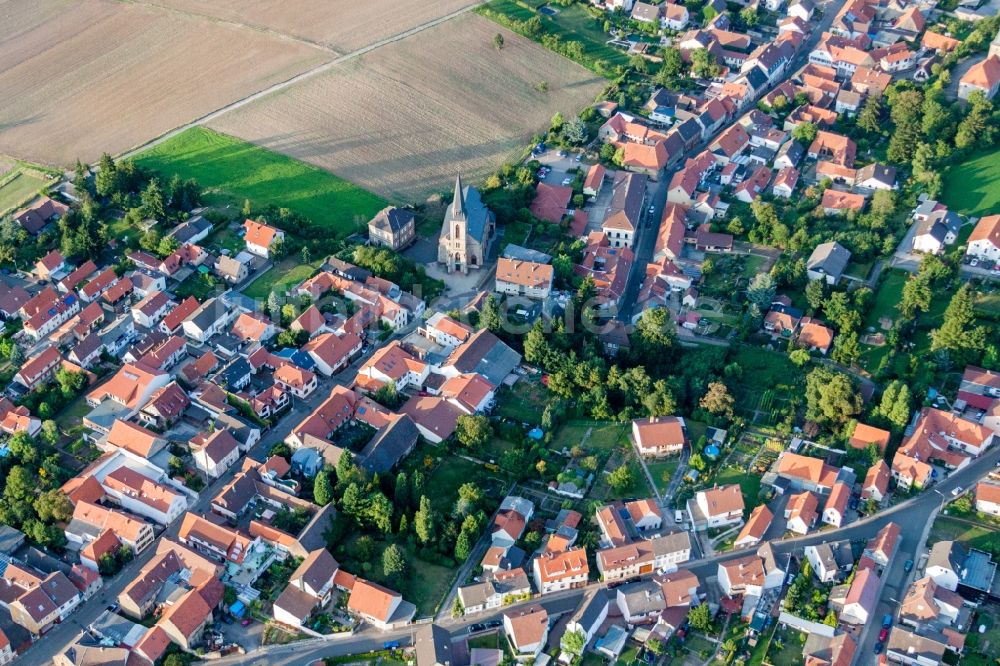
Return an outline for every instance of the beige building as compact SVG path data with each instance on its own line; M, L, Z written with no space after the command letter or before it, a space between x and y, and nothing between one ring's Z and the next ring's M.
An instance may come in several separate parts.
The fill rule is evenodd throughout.
M372 244L384 246L397 251L407 247L415 238L415 217L412 211L392 206L388 206L381 211L368 223L369 239Z
M470 268L478 269L487 261L491 242L496 233L495 224L495 215L483 204L479 191L472 187L463 187L460 176L456 178L454 197L446 212L443 222L438 244L438 261L446 266L448 272L460 272L466 275Z

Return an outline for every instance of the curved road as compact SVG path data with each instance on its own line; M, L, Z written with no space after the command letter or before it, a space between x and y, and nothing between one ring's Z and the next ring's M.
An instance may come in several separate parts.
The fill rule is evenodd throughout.
M955 488L967 489L1000 462L1000 445L930 489L872 516L837 529L817 531L809 535L770 541L777 555L800 554L806 546L829 541L870 539L890 521L901 525L901 538L891 567L884 574L885 581L878 613L892 612L895 606L887 603L903 592L907 577L901 563L908 559L916 559L916 554L923 544L929 520L943 505ZM411 644L415 628L411 626L392 631L382 632L366 627L353 636L320 643L314 642L266 647L245 655L229 657L212 662L221 666L244 664L255 666L306 666L318 659L381 649L384 642L397 640L404 646ZM547 595L511 606L540 603L553 615L575 611L583 596L591 588L601 587L602 583L592 582L587 587ZM716 576L719 563L747 555L748 550L736 550L685 563L684 567L696 574L705 586L707 578ZM458 637L467 633L468 625L501 618L502 611L454 620L449 618L439 623ZM864 655L870 655L875 632L867 632L857 653L858 663L864 663Z

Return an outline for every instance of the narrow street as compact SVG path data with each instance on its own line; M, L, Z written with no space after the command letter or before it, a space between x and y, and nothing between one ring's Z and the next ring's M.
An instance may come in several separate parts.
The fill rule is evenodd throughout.
M45 640L37 641L22 656L26 663L47 664L69 644L86 627L93 623L129 584L136 579L140 570L154 557L155 545L148 548L126 565L118 575L104 579L102 591L79 606L68 621L57 625L45 635ZM295 400L293 406L272 429L265 432L258 443L246 454L256 461L265 461L267 453L273 445L283 440L304 417L329 396L335 385L347 385L368 356L362 355L342 372L330 378L321 378L317 390L305 400ZM188 506L188 512L205 515L211 511L211 501L218 491L236 475L241 466L236 463L221 477L208 484L200 491L198 499L193 506ZM159 538L177 539L181 521L179 519L168 525Z

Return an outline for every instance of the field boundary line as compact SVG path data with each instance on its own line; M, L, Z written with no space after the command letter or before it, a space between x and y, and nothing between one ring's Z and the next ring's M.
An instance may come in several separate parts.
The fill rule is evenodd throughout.
M486 0L478 0L471 4L447 14L335 58L261 90L229 103L133 148L129 149L117 156L119 159L130 158L178 135L188 129L208 123L230 112L328 71L341 64L352 60L385 46L402 40L465 14L484 4Z

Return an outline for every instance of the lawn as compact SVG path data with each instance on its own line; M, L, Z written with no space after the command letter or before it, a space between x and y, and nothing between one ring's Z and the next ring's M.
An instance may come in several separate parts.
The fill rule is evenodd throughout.
M387 203L381 198L321 169L229 136L195 126L140 154L135 160L139 165L161 172L166 179L176 174L186 179L193 178L205 189L208 203L241 206L246 198L251 201L253 210L262 210L272 205L287 208L318 224L326 225L334 235L346 235L358 229Z
M665 493L669 486L670 481L674 476L679 466L680 461L678 457L674 457L665 461L651 462L647 462L647 467L660 493ZM665 480L664 474L667 475Z
M739 485L743 494L745 507L748 511L757 505L757 501L761 485L761 477L756 475L750 474L746 470L733 467L727 467L718 473L715 480L718 485L726 485L734 483Z
M942 201L957 212L973 215L984 215L996 210L1000 205L1000 147L989 151L977 153L964 162L949 169L945 175Z
M879 319L884 316L894 320L899 315L896 308L901 299L903 287L910 273L900 270L887 270L875 295L874 301L868 311L864 323L865 328L871 327L880 332Z
M513 389L503 386L497 395L496 404L496 414L519 422L537 425L541 424L541 418L547 399L547 389L539 382L526 379L521 379Z
M985 666L996 663L996 660L1000 655L1000 612L995 605L984 605L977 608L977 615L973 624L977 630L968 632L965 645L966 649L962 659L962 664L970 666ZM986 625L986 633L978 634L978 625Z
M486 649L503 649L503 646L500 641L500 636L499 632L494 632L496 633L487 634L468 639L468 647L470 650L475 648Z
M40 176L20 168L15 168L15 170L0 178L0 214L17 208L22 204L31 199L48 184L47 180Z
M436 511L442 515L451 515L454 508L453 504L457 498L459 486L472 481L488 494L491 486L495 488L495 482L484 466L457 456L449 456L443 460L429 473L425 472L426 477L425 488L434 490L427 493ZM422 459L426 458L418 453L411 458L423 467Z
M954 517L940 515L935 521L928 538L928 545L944 540L957 540L969 547L980 549L989 552L995 552L1000 551L1000 532L987 526Z
M768 651L768 662L774 666L800 666L803 662L803 648L805 641L805 635L800 632L789 630L782 634L776 633ZM782 641L781 650L777 649L779 644L779 635Z
M974 302L975 310L989 316L1000 316L1000 292L995 292L987 293L977 292Z
M584 5L578 4L551 6L558 11L555 15L548 15L537 12L535 7L547 4L543 1L523 2L516 0L492 0L480 12L491 19L494 12L508 19L523 22L538 16L546 33L557 35L564 42L579 42L585 56L577 61L589 67L593 61L602 61L610 67L627 64L627 53L606 43L612 37L603 31L602 19L597 19L589 13Z
M635 646L629 645L622 653L615 666L632 666L637 661L639 648Z
M298 257L287 257L264 273L244 289L242 293L251 298L266 299L273 290L282 293L287 292L300 283L312 276L322 261L316 261L309 264L302 264Z
M692 634L685 640L685 647L689 653L703 659L708 655L712 654L715 650L716 644L701 635L696 634Z

